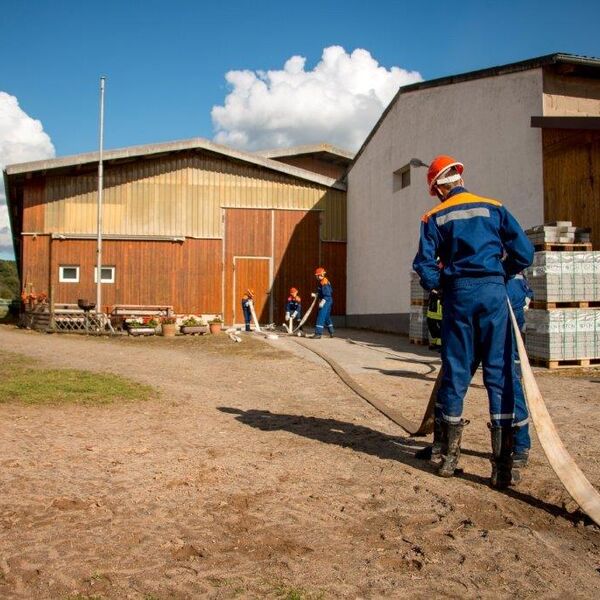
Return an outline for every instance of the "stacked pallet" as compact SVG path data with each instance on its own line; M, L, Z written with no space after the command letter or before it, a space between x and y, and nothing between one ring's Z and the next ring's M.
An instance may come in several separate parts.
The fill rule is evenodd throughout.
M553 246L559 246L558 251L565 250L564 245L568 245L572 246L569 250L591 250L590 235L590 228L581 228L573 226L571 221L556 221L551 223L534 227L526 230L526 234L536 249L543 250L554 250Z
M534 294L534 300L526 316L526 345L532 363L552 368L564 366L588 366L600 363L600 252L593 252L589 240L590 229L576 228L569 222L558 222L530 229L526 233L536 248L533 265L525 272Z
M422 345L429 345L429 337L426 314L429 294L421 287L418 274L411 271L411 277L410 296L411 300L409 330L409 339L410 343Z

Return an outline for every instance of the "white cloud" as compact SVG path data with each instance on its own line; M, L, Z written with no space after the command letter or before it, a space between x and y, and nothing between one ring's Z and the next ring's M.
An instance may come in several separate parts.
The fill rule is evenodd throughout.
M4 169L8 164L55 157L55 150L50 138L44 131L41 121L32 118L23 111L19 106L17 98L5 92L0 91L0 169ZM0 257L13 257L12 242L9 230L9 223L3 179L0 179Z
M324 49L320 61L313 70L305 71L306 58L295 55L287 60L282 70L262 71L229 71L225 77L231 88L223 106L214 106L211 113L216 132L215 141L242 149L252 150L324 142L330 143L352 151L358 149L400 86L420 81L422 77L418 72L405 70L395 66L388 70L377 62L366 49L356 49L350 55L341 46L331 46Z

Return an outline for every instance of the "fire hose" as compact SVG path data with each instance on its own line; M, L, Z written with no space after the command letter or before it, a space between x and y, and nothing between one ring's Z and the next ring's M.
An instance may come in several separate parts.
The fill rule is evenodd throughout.
M530 415L536 430L541 446L552 468L568 493L580 507L596 524L600 526L600 495L575 462L564 445L552 421L532 371L514 313L509 303L510 317L516 340L518 353L521 366L523 387ZM358 395L412 436L424 436L432 432L434 420L434 409L443 370L439 371L424 414L419 425L407 419L397 410L389 406L375 395L365 389L357 382L334 360L310 344L295 338L296 342L313 352L329 364L344 383Z
M598 525L600 525L600 494L592 485L570 455L563 443L553 423L533 374L518 325L512 308L509 303L510 316L515 335L522 374L523 387L530 415L533 422L541 445L552 468L569 494L586 514Z

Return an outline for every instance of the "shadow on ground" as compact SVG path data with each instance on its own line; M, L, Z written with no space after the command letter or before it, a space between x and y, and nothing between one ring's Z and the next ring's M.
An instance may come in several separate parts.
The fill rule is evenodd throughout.
M328 444L332 444L385 459L395 460L430 474L434 474L436 467L430 462L414 458L415 451L427 445L408 437L388 435L364 426L337 420L292 414L275 413L265 410L252 409L244 410L232 407L217 407L221 412L234 415L240 423L265 431L274 431L283 430L301 436ZM580 512L570 513L562 508L512 488L506 490L498 491L535 508L543 510L555 517L561 517L573 523L589 519ZM489 479L473 474L461 471L456 477L489 488ZM462 448L461 453L488 458L489 454Z

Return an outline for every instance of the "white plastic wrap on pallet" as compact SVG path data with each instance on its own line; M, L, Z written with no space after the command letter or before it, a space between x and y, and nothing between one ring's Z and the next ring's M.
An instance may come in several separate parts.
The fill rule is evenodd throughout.
M409 334L409 338L421 341L428 341L429 339L426 314L427 310L427 306L418 306L412 305L410 309Z
M600 252L588 251L567 251L563 252L536 252L532 266L527 269L526 274L534 293L534 297L536 301L555 302L600 301Z
M429 293L420 285L420 281L419 277L417 273L411 270L411 282L410 293L411 305L416 301L427 301Z
M526 344L529 355L533 357L549 360L566 360L590 358L600 358L600 309L578 309L529 310L526 314Z

